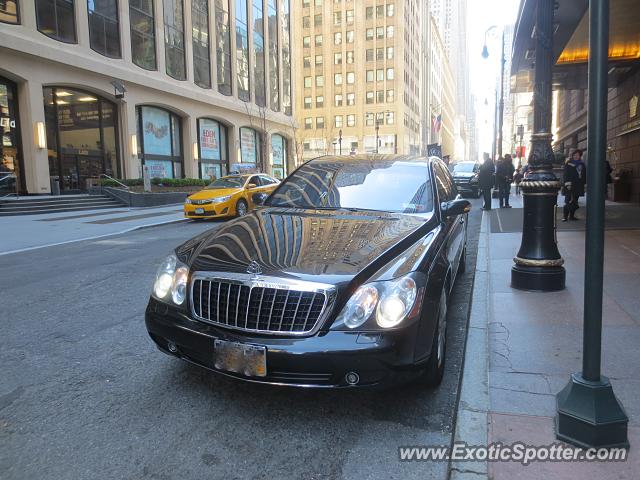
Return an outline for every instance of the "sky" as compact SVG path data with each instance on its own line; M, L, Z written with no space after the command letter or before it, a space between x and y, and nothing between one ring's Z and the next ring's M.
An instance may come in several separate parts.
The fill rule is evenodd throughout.
M501 29L504 25L515 24L520 0L467 0L467 20L469 52L469 65L470 91L476 98L476 117L479 133L479 144L480 152L491 152L493 133L493 119L495 104L495 89L499 82L498 78L500 70ZM487 45L489 52L489 58L483 59L481 55L486 30L493 25L497 26L487 37ZM486 98L489 105L483 105Z

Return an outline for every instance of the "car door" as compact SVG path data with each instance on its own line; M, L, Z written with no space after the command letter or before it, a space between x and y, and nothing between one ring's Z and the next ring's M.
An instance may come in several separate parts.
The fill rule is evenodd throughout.
M460 256L462 253L465 231L465 216L462 215L446 218L441 214L441 219L445 226L446 236L446 246L447 250L446 255L452 269L453 279L457 273ZM439 203L441 207L445 203L454 200L458 197L457 190L447 169L438 162L434 162L434 170Z
M245 185L246 185L244 194L247 201L251 209L256 208L253 200L253 195L260 192L262 188L262 183L259 175L252 175L249 179ZM256 187L249 188L249 184L254 184Z
M268 194L271 194L277 185L279 183L274 179L266 175L260 175L260 179L262 184L261 191Z

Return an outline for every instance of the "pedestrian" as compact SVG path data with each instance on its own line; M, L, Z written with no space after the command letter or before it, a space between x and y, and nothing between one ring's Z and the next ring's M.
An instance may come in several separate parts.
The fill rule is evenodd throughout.
M499 194L499 200L500 208L511 208L509 201L510 191L512 180L513 182L514 168L512 158L510 154L506 154L505 157L500 160L496 168L496 172Z
M571 156L569 160L565 163L563 177L563 192L564 197L563 217L562 221L565 222L568 220L579 220L574 214L579 207L578 201L580 197L584 195L586 180L586 167L582 159L583 154L581 150L576 149Z
M484 161L479 170L478 176L479 188L482 190L484 203L482 210L491 210L491 191L494 184L495 168L493 163L488 153L483 153Z
M520 167L517 167L514 174L515 191L516 195L520 195L520 184L523 178L523 174Z

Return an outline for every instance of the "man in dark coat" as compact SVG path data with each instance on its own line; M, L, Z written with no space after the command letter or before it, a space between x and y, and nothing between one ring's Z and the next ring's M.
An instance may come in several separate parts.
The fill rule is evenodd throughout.
M496 174L499 192L500 208L512 208L509 204L510 187L513 180L514 168L511 155L507 154L499 162L496 169Z
M584 195L586 180L586 167L582 159L583 152L578 149L573 152L570 160L565 163L563 178L563 193L565 200L563 211L563 222L569 220L577 220L575 213L579 207L578 204L579 197Z
M493 162L490 158L488 153L484 153L484 161L479 170L478 177L479 188L482 190L484 202L483 210L491 210L491 192L494 182L495 168Z

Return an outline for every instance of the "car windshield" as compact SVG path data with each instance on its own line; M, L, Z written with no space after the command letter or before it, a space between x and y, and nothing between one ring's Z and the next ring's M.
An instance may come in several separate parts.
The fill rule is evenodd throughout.
M458 163L453 166L453 172L456 173L472 173L474 170L475 164L473 163Z
M227 177L223 177L216 180L207 186L207 189L236 188L238 188L243 186L245 182L246 178L239 176L229 176Z
M303 166L284 181L266 203L271 206L322 209L342 209L371 210L398 213L427 213L433 210L432 188L428 165L400 160L370 161L363 160L359 162L314 161Z

